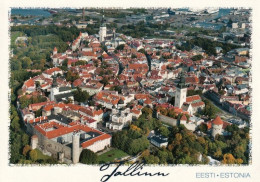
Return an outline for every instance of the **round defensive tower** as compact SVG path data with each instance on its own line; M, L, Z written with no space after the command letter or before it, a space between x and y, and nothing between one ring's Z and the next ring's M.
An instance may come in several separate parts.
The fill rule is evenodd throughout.
M73 164L75 164L79 162L80 150L80 137L79 133L74 133L72 139L72 160Z
M221 135L222 133L223 123L222 119L218 116L213 120L212 125L212 137L213 135L214 139L217 134Z

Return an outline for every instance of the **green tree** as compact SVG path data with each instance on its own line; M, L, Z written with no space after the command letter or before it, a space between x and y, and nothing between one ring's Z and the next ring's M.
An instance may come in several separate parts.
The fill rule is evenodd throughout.
M66 80L69 81L74 82L77 78L78 80L79 76L78 73L75 73L69 70L66 75Z
M31 160L35 162L36 161L38 156L36 155L38 155L36 150L34 150L36 149L32 150L29 152L29 156Z
M169 129L165 126L161 126L159 129L160 132L163 136L168 137L168 136L170 133Z
M25 133L23 133L22 136L22 145L24 146L29 144L29 136Z
M194 62L195 61L203 59L203 56L202 55L196 55L191 58Z
M98 158L97 153L96 155L93 151L86 149L85 149L81 152L80 157L80 162L84 164L96 164L98 162Z
M23 149L23 155L26 157L28 153L31 149L32 148L28 145L25 145Z
M73 92L74 98L75 101L80 102L86 102L90 97L91 96L87 93L89 92L83 91L82 90L82 89L78 87L77 86L77 90Z

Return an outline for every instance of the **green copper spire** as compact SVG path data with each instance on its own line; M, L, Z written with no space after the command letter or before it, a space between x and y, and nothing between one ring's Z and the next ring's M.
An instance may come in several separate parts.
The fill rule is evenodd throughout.
M181 72L180 77L180 82L178 83L178 87L181 88L185 88L186 87L185 82L185 78L183 72Z

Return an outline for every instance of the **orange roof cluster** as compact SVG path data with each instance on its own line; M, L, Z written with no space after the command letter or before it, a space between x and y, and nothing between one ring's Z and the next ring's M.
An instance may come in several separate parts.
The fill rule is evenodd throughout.
M46 130L50 128L58 129L61 128L65 127L65 126L56 122L52 121L51 122L45 123L38 125L39 126L43 129Z
M194 77L186 77L185 80L186 83L198 83L199 81L198 77L196 76L192 76Z
M143 69L148 69L148 65L146 64L129 64L128 67L130 69L138 70Z
M50 75L56 71L61 71L61 69L57 67L53 67L55 68L51 68L44 71L44 73L48 74L49 75Z
M135 94L135 99L138 100L142 99L143 100L149 99L150 95L148 94Z
M90 116L95 117L96 115L100 115L104 112L100 109L101 110L96 110L93 108L89 107L87 108L83 107L78 110Z
M111 104L116 105L120 99L125 100L125 99L126 98L122 97L109 93L103 92L99 92L95 97L96 99L107 103L113 103Z
M72 132L82 131L87 132L93 131L99 133L100 135L85 142L80 145L84 148L94 144L95 142L106 139L111 138L111 136L107 134L94 129L89 127L85 125L83 125L78 122L73 122L69 125L65 126L56 122L52 121L53 122L46 123L39 125L35 125L35 129L38 130L38 131L49 139L58 137ZM53 130L49 131L45 131L49 128L53 128Z
M97 57L97 55L95 53L91 52L84 52L86 51L82 52L82 55L85 56Z
M43 110L48 111L49 111L55 107L63 108L67 105L61 102L60 103L50 104L46 105L43 109Z

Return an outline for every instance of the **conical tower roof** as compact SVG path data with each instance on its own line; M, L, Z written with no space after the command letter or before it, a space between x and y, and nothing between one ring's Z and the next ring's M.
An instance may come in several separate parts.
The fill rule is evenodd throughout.
M212 123L215 125L223 125L223 121L222 120L218 115L213 121Z

